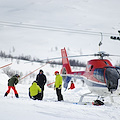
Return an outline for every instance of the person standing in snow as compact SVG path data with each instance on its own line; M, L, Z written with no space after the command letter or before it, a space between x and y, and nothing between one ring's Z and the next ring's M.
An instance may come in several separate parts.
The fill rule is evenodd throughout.
M41 93L41 101L43 99L44 91L44 85L45 85L47 81L46 77L43 73L43 70L40 70L39 73L36 78L37 83L41 89L42 90Z
M38 86L36 81L34 81L29 89L29 96L31 99L35 100L38 99L36 100L41 100L41 88Z
M56 93L57 95L58 101L62 101L63 99L63 95L61 94L62 82L62 77L59 73L58 71L55 71L54 75L55 74L56 75L55 82L54 89L56 89Z
M71 84L69 88L68 87L68 91L70 89L74 89L75 87L74 83L73 82L72 80L71 83Z
M16 86L18 82L18 78L21 76L17 74L13 76L13 77L8 80L8 89L5 94L4 97L6 97L10 92L11 88L12 88L15 94L16 98L19 98L18 93L15 87L15 84Z

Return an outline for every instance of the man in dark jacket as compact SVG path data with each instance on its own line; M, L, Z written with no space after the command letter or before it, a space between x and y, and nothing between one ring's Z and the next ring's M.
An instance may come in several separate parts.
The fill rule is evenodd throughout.
M46 77L43 73L43 70L40 70L39 73L36 78L37 83L40 87L42 91L41 92L41 101L43 98L44 86L45 85L47 81Z
M8 95L10 92L11 88L12 88L14 92L16 97L19 98L18 93L15 87L15 86L18 82L18 78L21 76L17 74L15 75L11 78L8 80L8 89L5 94L4 97Z

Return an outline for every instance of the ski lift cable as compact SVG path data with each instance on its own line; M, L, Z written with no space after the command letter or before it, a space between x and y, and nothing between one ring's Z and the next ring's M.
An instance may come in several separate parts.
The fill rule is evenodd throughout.
M8 22L0 21L0 25L8 26L13 27L27 28L30 29L38 29L42 30L55 31L61 32L74 33L83 34L94 35L101 36L101 33L102 33L102 37L104 34L104 36L108 36L114 33L106 33L101 32L90 31L83 30L73 29L64 28L58 27L42 26L33 24L27 24L19 22L18 23L12 22Z

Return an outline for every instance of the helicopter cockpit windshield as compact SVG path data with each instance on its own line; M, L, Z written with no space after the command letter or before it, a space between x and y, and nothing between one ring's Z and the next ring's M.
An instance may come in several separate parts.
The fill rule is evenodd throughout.
M105 77L108 89L110 91L116 90L118 86L118 80L120 77L120 69L118 68L110 67L106 67L105 73Z
M116 67L117 70L120 75L120 67Z

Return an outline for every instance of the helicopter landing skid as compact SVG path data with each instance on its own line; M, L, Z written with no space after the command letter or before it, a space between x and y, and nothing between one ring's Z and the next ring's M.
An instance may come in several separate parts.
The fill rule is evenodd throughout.
M82 95L81 96L79 102L80 103L82 103L83 99L85 96L96 97L96 95L89 95L93 93L92 92L88 92L90 93L86 93Z

